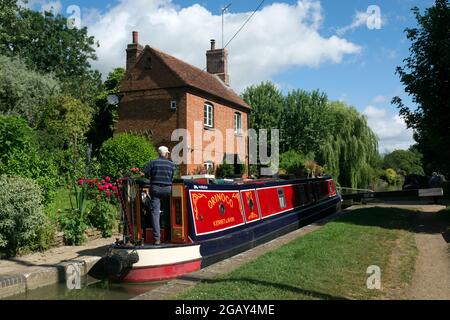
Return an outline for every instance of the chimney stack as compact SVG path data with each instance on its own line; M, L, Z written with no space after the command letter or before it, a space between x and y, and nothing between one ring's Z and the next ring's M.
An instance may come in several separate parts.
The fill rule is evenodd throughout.
M216 75L229 87L228 63L228 51L225 49L215 49L215 41L213 38L211 41L211 49L206 52L207 62L207 72Z
M132 34L132 43L128 45L126 50L127 54L126 66L126 70L129 70L134 67L137 61L137 59L144 49L143 46L138 43L138 37L139 35L137 31L133 31Z
M131 43L135 44L138 44L138 37L139 35L137 31L133 31L132 34L133 38L133 42Z

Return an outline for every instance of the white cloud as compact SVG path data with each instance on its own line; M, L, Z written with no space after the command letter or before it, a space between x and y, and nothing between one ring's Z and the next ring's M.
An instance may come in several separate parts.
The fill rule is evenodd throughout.
M367 106L363 113L367 116L369 125L373 131L377 134L380 140L380 152L385 153L400 149L407 149L414 143L413 136L413 132L411 129L407 129L405 122L402 118L385 108L379 108L372 106Z
M302 0L293 5L282 3L275 3L266 6L256 13L250 21L229 46L229 69L232 87L240 91L248 85L269 79L286 68L297 66L318 67L325 62L340 63L346 55L357 54L361 51L359 46L338 36L324 37L320 35L319 31L323 18L320 0ZM202 5L196 4L183 8L174 5L171 0L121 0L118 4L112 7L105 13L93 19L89 16L89 31L100 43L101 47L97 49L98 61L93 62L93 66L106 75L112 68L125 65L125 47L131 40L131 31L135 30L140 32L140 43L150 45L203 69L206 63L205 51L209 48L209 39L216 39L219 46L221 41L221 16L212 13ZM225 41L229 40L253 12L239 12L225 14Z
M375 97L372 101L372 103L377 104L382 104L387 102L387 98L385 96L379 95Z

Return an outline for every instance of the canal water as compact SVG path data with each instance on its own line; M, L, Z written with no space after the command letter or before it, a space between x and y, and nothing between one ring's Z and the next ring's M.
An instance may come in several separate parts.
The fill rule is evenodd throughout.
M89 276L87 276L82 278L81 285L81 289L68 289L65 283L60 283L28 291L28 292L3 299L6 300L127 300L149 291L153 290L165 284L164 282L141 284L134 284L112 283L105 281L100 281Z

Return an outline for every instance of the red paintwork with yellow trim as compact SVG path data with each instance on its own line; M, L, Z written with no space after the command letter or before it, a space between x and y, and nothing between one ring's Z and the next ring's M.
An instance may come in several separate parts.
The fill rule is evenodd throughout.
M240 195L238 191L216 191L212 192L200 191L191 191L190 194L192 206L192 211L194 215L195 228L197 236L198 235L206 234L238 226L244 224Z
M241 191L241 193L243 204L246 220L248 222L252 222L256 221L260 219L259 209L255 190L244 190L246 191Z

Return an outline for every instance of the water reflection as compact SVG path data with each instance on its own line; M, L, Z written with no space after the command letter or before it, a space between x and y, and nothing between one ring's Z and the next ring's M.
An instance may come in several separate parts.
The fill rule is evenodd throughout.
M7 298L4 300L127 300L149 291L153 290L164 284L163 282L156 283L138 284L111 283L107 281L100 281L88 276L82 279L82 288L78 290L69 290L65 284L57 284L44 287L29 291L25 293Z

